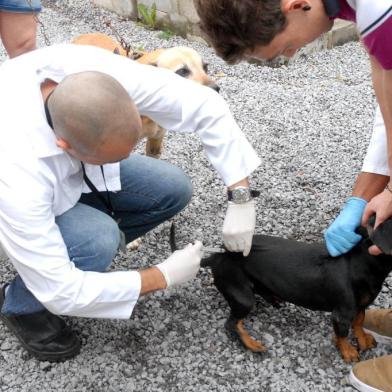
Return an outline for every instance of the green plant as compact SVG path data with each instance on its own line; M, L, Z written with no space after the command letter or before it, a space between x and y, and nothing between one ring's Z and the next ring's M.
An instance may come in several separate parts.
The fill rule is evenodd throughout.
M156 3L152 4L151 8L150 8L145 5L141 3L137 5L138 12L141 17L142 22L149 28L151 29L155 29L156 28L157 16L157 10Z
M165 28L159 35L158 37L162 39L168 40L174 36L176 34L173 31L168 28Z

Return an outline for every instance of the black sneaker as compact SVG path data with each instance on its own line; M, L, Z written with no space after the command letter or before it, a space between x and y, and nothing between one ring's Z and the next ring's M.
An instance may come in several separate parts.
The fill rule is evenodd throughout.
M53 314L46 310L38 312L22 315L8 316L0 313L0 318L9 329L18 339L24 348L40 361L60 362L73 357L80 352L80 340L76 335L66 324L62 318ZM5 294L5 285L0 290L0 310L4 302Z

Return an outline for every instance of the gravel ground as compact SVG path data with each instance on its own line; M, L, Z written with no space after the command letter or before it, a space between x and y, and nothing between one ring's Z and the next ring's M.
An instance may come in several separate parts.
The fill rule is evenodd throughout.
M248 320L252 333L270 348L264 355L251 354L226 335L223 325L230 309L213 285L211 273L202 269L196 280L182 287L143 298L129 321L72 318L68 319L83 341L82 351L75 359L59 364L41 363L30 357L20 346L14 337L0 323L0 391L7 391L199 391L353 391L344 381L350 367L343 362L331 341L330 314L310 311L288 304L277 310L260 299ZM286 67L274 68L245 64L227 66L206 46L176 37L166 40L159 37L160 33L147 30L130 21L123 21L108 12L101 12L86 1L46 1L42 19L52 43L68 42L78 34L95 31L110 32L100 24L100 14L110 15L117 29L136 47L150 49L188 44L198 50L210 65L211 75L218 75L222 94L228 101L238 122L264 162L254 174L251 183L263 193L258 202L257 232L312 242L322 240L322 232L336 215L349 194L364 155L371 130L374 101L366 53L357 42L305 57L300 56ZM221 230L225 208L225 187L209 165L197 136L169 134L163 158L183 168L193 180L195 190L193 199L187 209L176 218L179 243L200 239L208 246L221 245ZM117 269L146 267L167 257L170 253L168 242L169 222L147 235L138 251L118 256L112 268ZM389 278L375 305L385 307L392 306L390 293L392 282ZM0 263L1 280L5 282L15 274L8 262ZM362 356L367 358L391 352L391 347L380 347ZM45 45L40 34L39 45Z

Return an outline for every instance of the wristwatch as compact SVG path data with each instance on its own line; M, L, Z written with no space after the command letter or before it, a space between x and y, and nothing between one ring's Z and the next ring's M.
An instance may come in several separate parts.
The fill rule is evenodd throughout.
M255 190L251 190L250 188L241 186L228 191L228 201L231 201L237 204L241 204L245 203L249 201L255 197L259 196L260 192Z

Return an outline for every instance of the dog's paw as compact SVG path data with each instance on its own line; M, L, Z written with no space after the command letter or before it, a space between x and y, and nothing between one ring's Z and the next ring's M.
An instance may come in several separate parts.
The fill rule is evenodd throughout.
M262 343L250 336L248 332L245 328L242 320L239 320L235 322L235 324L231 323L227 323L227 328L230 328L230 331L236 333L236 334L246 348L255 353L259 353L266 352L268 349Z
M158 159L160 158L163 150L163 144L162 139L148 139L146 145L145 152L148 157L150 157Z
M358 362L360 360L360 356L358 350L350 343L346 337L337 337L335 336L333 340L340 352L343 358L346 363Z
M147 146L146 149L146 155L149 157L159 159L161 157L162 149L160 148L152 148L149 146Z
M348 348L341 352L342 355L344 360L346 363L359 362L360 358L358 350L355 347L351 346L352 347Z
M371 334L365 333L361 337L361 338L356 339L358 340L358 344L360 351L365 351L369 349L375 348L377 345L377 343L375 339Z
M244 340L241 339L247 349L251 350L252 352L257 353L266 352L268 349L260 342L252 338Z
M344 360L346 363L359 362L360 358L359 352L358 351L353 345L349 344L346 345L338 347Z
M141 244L142 243L142 239L141 238L137 238L137 239L131 242L126 245L127 250L132 251L137 250Z

